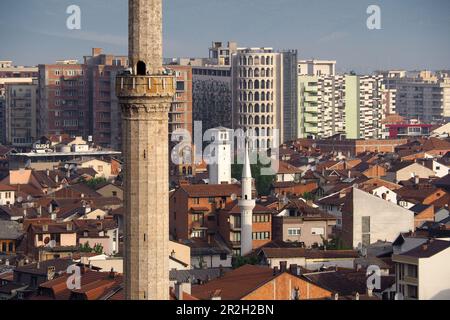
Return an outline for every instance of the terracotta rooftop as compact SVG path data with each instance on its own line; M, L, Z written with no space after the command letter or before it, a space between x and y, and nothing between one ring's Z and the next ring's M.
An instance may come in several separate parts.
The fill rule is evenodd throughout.
M183 190L191 197L213 197L230 196L233 194L239 195L241 193L241 189L240 185L232 184L210 185L202 185L198 184L196 185L183 185L179 188Z
M262 285L277 277L271 268L251 265L246 265L227 273L223 277L211 281L203 285L192 286L192 294L193 296L202 300L210 300L214 292L221 290L221 300L239 300L249 294Z

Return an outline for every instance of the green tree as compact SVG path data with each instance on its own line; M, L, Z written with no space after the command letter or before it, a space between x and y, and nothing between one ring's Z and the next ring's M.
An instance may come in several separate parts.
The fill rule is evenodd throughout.
M91 189L96 190L98 186L108 181L106 180L108 179L101 177L97 178L95 178L88 180L83 180L82 182L91 188Z
M233 257L232 264L233 269L236 269L240 267L248 264L253 265L257 265L259 262L257 257L255 256L248 257L236 256L237 257Z
M255 180L255 184L257 191L259 195L270 195L270 188L275 178L275 175L261 175L261 169L267 167L271 166L264 166L259 162L251 165L252 176ZM232 177L240 181L242 177L243 165L241 164L232 164Z
M103 251L104 247L100 244L96 244L93 249L93 252L99 254L103 254Z

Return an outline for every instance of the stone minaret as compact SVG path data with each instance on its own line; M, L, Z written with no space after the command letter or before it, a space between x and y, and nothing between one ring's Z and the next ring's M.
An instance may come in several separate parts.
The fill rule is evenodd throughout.
M119 101L122 112L124 170L125 239L124 259L125 287L126 298L136 300L169 300L169 254L168 250L169 236L169 197L168 114L175 91L174 77L162 68L162 0L129 0L129 61L132 72L119 75L116 82Z
M252 182L253 182L250 163L248 145L248 141L246 144L245 157L242 175L241 185L242 189L242 198L239 202L239 205L241 213L241 257L251 253L252 249L252 234L253 210L255 207L255 201L252 197Z

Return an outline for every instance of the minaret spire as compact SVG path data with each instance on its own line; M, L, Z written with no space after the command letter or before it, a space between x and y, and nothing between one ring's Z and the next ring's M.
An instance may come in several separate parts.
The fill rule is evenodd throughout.
M243 167L241 184L242 192L242 199L238 202L241 210L241 255L244 256L252 252L253 248L252 238L253 230L252 226L253 218L253 210L256 205L255 201L252 196L252 186L253 178L252 178L250 161L248 143L246 140L245 151L244 165Z

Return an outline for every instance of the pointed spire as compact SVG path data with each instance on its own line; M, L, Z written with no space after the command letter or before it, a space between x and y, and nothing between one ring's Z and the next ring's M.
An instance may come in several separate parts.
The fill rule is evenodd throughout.
M248 141L246 138L245 149L245 156L243 170L242 174L242 178L250 178L251 180L252 176L250 162L248 145Z

